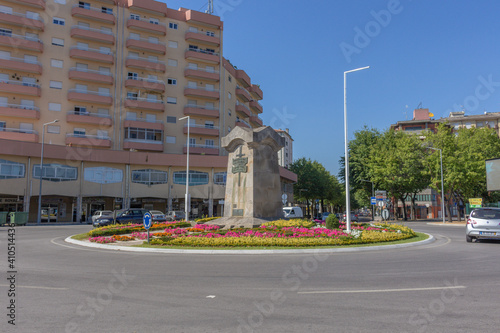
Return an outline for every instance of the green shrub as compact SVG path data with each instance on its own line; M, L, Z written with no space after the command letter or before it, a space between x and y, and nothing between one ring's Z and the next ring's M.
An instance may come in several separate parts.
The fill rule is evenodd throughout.
M325 225L327 229L335 229L339 228L340 224L340 223L336 215L334 214L329 214L326 220L326 221Z

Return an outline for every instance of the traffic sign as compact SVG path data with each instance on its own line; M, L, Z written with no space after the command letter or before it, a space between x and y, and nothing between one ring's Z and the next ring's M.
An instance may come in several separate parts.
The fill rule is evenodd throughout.
M144 214L143 219L143 223L146 230L149 230L150 226L151 228L152 219L151 214L148 212Z
M470 208L481 208L482 204L482 198L470 198L469 201Z
M376 205L376 197L371 197L371 205Z
M389 218L389 211L386 209L385 208L382 212L382 218L387 221Z

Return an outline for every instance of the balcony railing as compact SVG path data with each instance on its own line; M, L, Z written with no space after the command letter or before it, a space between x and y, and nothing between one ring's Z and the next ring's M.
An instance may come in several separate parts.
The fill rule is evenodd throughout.
M84 68L74 67L70 68L70 71L77 71L87 73L103 75L113 77L112 73L110 72L103 71L97 70L92 70Z
M162 80L155 79L142 77L134 77L130 76L126 78L129 80L132 80L146 82L156 84L161 84L165 85L165 82Z
M69 115L77 115L93 117L107 118L111 119L111 115L107 114L94 113L71 110L66 113Z
M166 24L161 22L155 23L153 23L146 19L142 18L129 18L129 20L142 21L140 22L150 23L156 25L158 25L166 27Z
M33 83L22 82L18 81L10 80L0 80L0 83L4 83L21 86L25 86L29 87L40 88L40 85Z
M156 40L152 40L144 38L134 38L130 37L126 39L128 40L126 41L140 41L149 43L157 45L166 46L166 44L162 42Z
M163 120L157 120L155 119L154 121L150 119L144 118L138 118L126 117L125 120L131 121L135 121L151 123L158 123L162 124L163 122Z
M0 103L0 107L5 107L14 109L29 110L39 111L41 110L37 107L33 106L29 106L18 104L12 104L4 103Z
M71 133L67 133L66 136L67 137L81 138L99 140L111 140L109 136L95 135L83 134Z
M35 37L19 35L10 33L11 32L0 31L0 36L13 37L11 38L22 39L28 41L37 42L43 44L43 43L39 38Z
M219 110L218 107L205 106L201 105L193 104L187 104L186 107L189 108L193 108L206 110L213 111L217 111Z
M105 30L92 28L86 26L78 25L74 25L70 28L75 29L80 29L93 32L102 33L107 35L114 36L114 32Z
M130 138L126 138L125 137L124 142L132 142L141 143L158 144L162 144L163 142L163 140L157 140L139 139Z
M126 100L138 101L149 102L153 103L164 104L164 101L162 100L145 98L137 97L133 97L127 96Z
M192 148L212 149L219 149L219 146L213 145L194 144L189 144L189 147ZM186 144L185 143L184 148L187 148L188 145Z
M185 89L192 89L204 91L213 92L219 93L219 89L213 88L209 88L201 86L186 86Z
M0 132L9 132L14 133L29 134L33 134L38 135L38 132L34 130L27 129L13 128L6 128L0 127Z
M45 23L44 22L43 18L39 16L37 17L28 17L28 15L26 14L14 12L5 12L0 9L0 13L5 14L11 15L19 17L26 18L32 20L39 21L43 23Z
M100 92L84 90L82 89L68 89L68 92L72 92L86 94L100 96L107 97L111 97L111 94L109 93Z
M217 126L202 124L189 124L189 127L192 128L197 128L210 129L219 130L219 127ZM188 125L186 124L184 124L184 128L188 127Z
M161 64L165 65L165 62L163 61L157 60L159 59L154 59L142 57L134 56L129 56L125 59L128 60L137 60L146 61L148 62Z
M114 55L112 51L105 51L98 49L88 48L80 46L73 46L69 48L71 49L69 50L77 50L93 52L99 53L105 55L109 55L113 56Z
M82 4L76 4L71 7L73 8L80 8L84 9L101 13L106 14L113 15L114 17L113 11L109 9L107 10L101 8L91 7L86 6Z
M236 123L241 123L246 125L250 128L252 128L252 126L246 121L242 119L238 119L237 118Z
M188 66L184 69L187 70L192 70L204 72L208 73L219 74L219 71L217 70L207 70L206 68L196 67L192 67Z
M199 53L204 54L210 55L219 56L219 53L205 50L201 49L189 48L185 51L190 51Z

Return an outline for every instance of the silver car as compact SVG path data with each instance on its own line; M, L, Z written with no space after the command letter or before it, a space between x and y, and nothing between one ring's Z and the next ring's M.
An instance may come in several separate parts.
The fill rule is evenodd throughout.
M466 242L472 242L475 238L475 240L484 239L500 239L500 209L492 208L483 208L479 209L475 209L471 212L469 217L467 221L466 230Z

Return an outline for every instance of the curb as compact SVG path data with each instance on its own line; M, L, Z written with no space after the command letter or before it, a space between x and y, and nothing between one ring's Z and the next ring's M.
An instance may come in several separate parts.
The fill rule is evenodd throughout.
M435 241L434 236L424 233L430 237L428 239L411 243L363 247L346 248L312 249L274 250L218 250L168 249L146 248L137 248L125 246L115 246L85 242L73 239L70 236L65 239L65 242L77 245L93 248L119 251L130 252L156 253L173 254L217 254L221 255L234 254L257 254L261 255L276 254L305 254L328 253L360 252L381 250L403 248L423 245L431 243Z
M456 223L458 224L448 223L444 224L441 222L428 222L427 225L442 226L446 226L461 227L465 227L466 225L465 223L461 224Z

